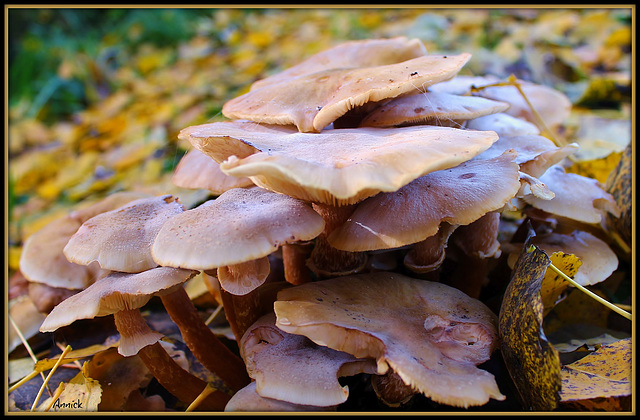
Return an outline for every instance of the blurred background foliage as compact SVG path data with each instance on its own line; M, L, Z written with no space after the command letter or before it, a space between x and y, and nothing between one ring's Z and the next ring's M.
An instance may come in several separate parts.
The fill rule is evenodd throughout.
M247 90L252 82L296 63L337 43L355 39L401 36L421 38L430 53L470 53L474 55L461 74L514 76L560 89L571 99L577 110L588 110L590 114L579 113L567 129L568 138L583 125L600 131L597 136L622 133L619 139L598 139L606 152L620 151L629 140L631 92L632 11L630 7L602 8L254 8L45 8L16 6L5 9L8 24L9 140L6 146L9 164L9 266L15 270L23 239L80 202L125 189L143 190L158 194L175 193L186 205L199 199L196 193L177 189L169 182L172 170L189 146L178 141L177 134L184 127L223 118L220 112L223 103Z

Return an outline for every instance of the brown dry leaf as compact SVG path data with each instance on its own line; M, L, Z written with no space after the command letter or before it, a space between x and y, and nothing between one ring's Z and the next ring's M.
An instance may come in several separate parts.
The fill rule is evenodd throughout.
M632 377L631 370L632 352L631 347L632 339L628 338L601 347L596 351L573 363L562 368L562 388L560 394L561 402L570 402L573 406L582 405L582 409L592 410L598 406L603 408L616 409L621 405L618 399L631 395L632 389Z
M610 174L605 183L605 190L612 195L620 210L620 216L616 217L611 214L605 214L605 224L610 234L619 236L622 241L629 247L631 247L632 237L632 203L633 185L632 181L633 165L633 158L631 142L625 149L617 165Z
M99 406L100 411L119 411L123 410L128 400L129 395L134 391L147 385L152 378L151 374L138 356L126 357L119 354L116 348L110 348L94 355L91 360L85 363L83 367L84 373L89 377L98 381L103 390L101 400Z
M505 291L499 315L499 329L501 348L505 363L517 389L525 410L549 411L557 408L561 383L559 354L547 340L542 327L544 310L541 295L541 287L551 260L543 251L531 245L531 241L535 234L531 228L516 264L513 270L511 280Z

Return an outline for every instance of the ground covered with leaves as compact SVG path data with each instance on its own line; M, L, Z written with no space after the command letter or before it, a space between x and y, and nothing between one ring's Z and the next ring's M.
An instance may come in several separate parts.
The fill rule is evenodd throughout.
M20 261L25 240L53 222L116 192L129 191L177 197L189 209L213 197L209 190L178 188L171 179L179 162L193 146L177 137L185 127L225 120L221 108L228 101L247 92L251 84L344 41L404 36L421 40L430 54L472 54L461 75L510 77L552 87L568 97L572 105L571 115L554 135L580 147L567 171L596 180L612 193L625 213L631 212L630 187L615 180L630 173L632 159L631 8L432 9L428 8L371 9L8 9L9 41L8 180L7 272L8 324L8 412L33 410L142 411L184 411L188 409L155 380L137 356L124 358L116 351L120 339L111 316L79 321L50 334L38 332L48 310L35 308L29 297L29 284L21 272ZM550 267L574 277L584 263L566 249L550 247L547 255L534 236L554 224L529 214L533 227L516 218L502 226L501 238L511 238L501 257L495 259L477 297L500 318L500 348L481 367L494 375L504 398L478 407L460 408L436 402L419 393L396 404L384 404L365 373L339 379L349 387L349 398L336 411L430 412L591 411L630 411L632 406L631 322L580 290L568 286ZM600 224L577 224L579 229L604 239L619 261L611 276L587 288L600 297L632 312L633 289L630 226L616 227L614 237L603 232ZM203 367L182 340L181 333L155 297L141 311L152 328L165 336L161 344L179 364L209 384L220 381ZM199 276L187 283L187 292L203 318L234 353L239 349L219 303ZM455 280L456 266L444 264L440 275ZM75 407L55 406L62 392ZM60 354L66 351L63 364L56 365Z

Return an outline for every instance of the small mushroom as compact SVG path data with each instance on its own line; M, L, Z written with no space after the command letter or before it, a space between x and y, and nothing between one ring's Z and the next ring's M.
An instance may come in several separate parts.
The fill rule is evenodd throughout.
M540 135L540 129L533 124L523 119L514 117L504 112L501 112L479 117L467 121L466 128L476 130L493 130L501 137L506 136L510 137L514 136L533 135Z
M365 116L359 126L386 127L424 124L450 126L459 126L465 121L504 111L508 108L510 104L479 97L456 95L427 91L392 99L381 105Z
M167 267L159 267L139 273L113 273L97 281L82 291L66 299L53 309L40 326L40 332L52 332L77 320L113 315L116 326L121 336L118 352L125 356L138 354L147 367L162 386L184 403L191 403L207 384L183 369L168 355L158 341L162 335L150 329L139 311L154 295L170 292L195 275L195 271L178 269ZM221 411L230 397L222 391L216 391L210 395L200 408Z
M505 398L499 391L493 375L476 367L488 359L497 346L497 317L484 304L456 289L439 283L414 279L395 273L375 272L313 282L288 288L279 292L274 308L277 319L276 326L288 333L304 335L320 345L349 353L358 358L376 358L379 375L393 369L405 383L439 403L463 407L486 404L490 398L501 400Z
M225 103L222 109L223 115L231 119L252 121L266 124L295 125L300 132L319 132L349 111L370 102L375 102L425 90L429 85L452 78L472 56L468 52L457 55L425 55L398 63L371 67L349 68L335 68L317 72L276 83L270 83L250 91Z
M190 189L205 189L209 191L214 195L218 195L232 188L239 188L252 186L253 184L250 179L243 177L238 178L226 175L221 171L217 162L197 149L191 149L182 157L175 170L171 179L173 184L180 187Z
M276 316L270 312L257 320L244 334L239 344L241 355L245 361L249 375L256 381L256 392L263 397L280 400L296 404L316 406L333 406L346 402L349 390L338 382L339 377L350 376L360 373L377 373L374 359L358 359L350 354L317 345L304 336L286 333L275 326Z
M281 194L277 194L257 187L246 189L231 189L220 195L217 199L208 201L193 209L188 210L166 222L156 237L151 251L155 260L161 265L202 270L218 269L218 275L222 288L239 294L247 293L264 282L268 273L268 266L265 258L286 243L311 240L321 233L325 222L312 208L302 201ZM258 277L252 269L251 277L241 278L248 284L238 285L237 281L246 270L248 264L262 268ZM229 282L231 271L235 271L235 282ZM248 263L262 258L262 263Z
M163 223L167 220L183 211L183 207L171 194L157 197L138 199L114 210L99 214L85 221L71 237L65 247L63 252L69 261L83 265L88 265L97 261L102 269L132 273L144 271L159 266L152 258L150 251L151 244Z
M556 196L548 201L537 197L533 193L522 197L524 201L534 207L549 213L585 223L597 224L601 222L607 213L617 216L621 213L616 202L597 180L573 173L569 173L560 165L553 165L539 178Z
M369 39L344 42L320 52L285 70L255 82L251 86L251 91L273 83L277 83L326 70L333 69L372 67L397 63L422 56L428 54L424 45L419 39L410 39L401 36L388 39Z

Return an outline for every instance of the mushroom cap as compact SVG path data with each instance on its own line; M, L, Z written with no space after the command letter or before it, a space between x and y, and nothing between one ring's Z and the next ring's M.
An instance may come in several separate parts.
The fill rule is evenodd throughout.
M295 404L287 402L260 396L256 391L256 382L254 381L248 385L235 393L225 407L225 412L305 412L328 411L336 411L336 407L321 407Z
M55 307L45 319L40 328L40 332L52 332L77 320L86 319L110 315L123 310L137 309L145 305L153 295L167 291L175 286L180 285L196 275L197 271L179 269L168 267L158 267L139 273L128 273L114 272L92 284L84 290L68 298Z
M387 127L420 124L428 122L432 123L444 120L464 121L504 111L508 108L509 104L480 97L456 95L436 92L426 92L403 96L390 100L366 115L361 122L359 126L382 127Z
M55 220L45 226L40 230L27 238L24 244L20 259L20 269L27 280L44 284L51 287L78 290L83 289L94 282L96 278L104 274L97 264L85 265L77 264L68 260L62 251L69 240L86 220L101 213L112 210L134 200L149 197L147 193L124 191L112 194L88 205L81 203L78 209L72 211L68 215Z
M72 237L64 248L64 253L69 261L85 265L97 261L103 269L132 273L144 271L157 266L151 255L151 246L156 235L160 228L167 220L183 211L183 207L171 194L156 197L139 199L117 209L102 213L87 220L82 225Z
M219 161L228 159L220 164L222 171L233 176L249 176L256 185L306 201L331 205L346 205L356 203L381 191L394 191L415 179L430 172L451 167L470 159L490 147L498 138L493 131L469 131L445 127L421 126L388 128L329 129L317 134L300 133L293 130L275 126L266 126L249 122L222 122L189 127L181 132L195 147Z
M540 135L540 130L533 124L523 119L514 117L504 112L501 112L479 117L467 121L466 128L476 130L493 130L500 136Z
M460 95L466 95L470 93L473 87L485 86L499 81L499 78L489 75L483 76L456 75L456 76L448 80L432 85L429 89L430 91Z
M273 75L255 82L251 86L251 91L267 85L310 74L325 70L341 68L371 67L392 64L419 57L428 54L424 45L419 39L409 39L402 36L386 39L377 39L357 40L344 42L311 56L300 63Z
M579 258L582 263L573 278L577 283L583 286L588 286L596 284L605 280L617 269L619 262L616 255L607 244L607 243L584 231L576 230L569 234L552 233L541 235L537 235L532 239L532 243L537 246L550 255L556 252L562 252L566 254L572 254ZM509 263L514 263L517 255L512 253L509 258Z
M347 251L363 251L394 248L419 242L436 234L442 221L455 225L466 225L478 219L488 212L500 209L516 194L520 187L518 166L514 161L517 153L508 151L493 159L468 161L452 168L432 172L417 179L394 192L379 194L359 203L347 222L337 228L329 235L328 240L333 247Z
M20 270L28 281L42 283L55 288L76 289L84 289L94 281L97 273L94 267L89 267L71 262L63 255L63 250L69 240L82 224L68 215L49 223L37 232L29 236L24 243L22 252L20 256Z
M304 336L286 333L275 326L276 314L270 313L261 317L246 331L240 342L240 352L246 364L249 376L256 380L256 390L259 395L296 404L319 406L331 406L340 404L346 401L348 396L348 388L342 386L337 379L342 376L376 372L376 362L372 359L358 359L348 353L317 345Z
M175 170L171 179L173 184L179 187L191 189L204 189L208 190L215 195L219 195L228 190L234 188L248 187L253 185L252 181L245 177L238 178L226 175L221 171L217 162L197 149L191 149L182 157Z
M376 272L313 282L285 289L279 292L274 308L277 317L276 326L289 333L305 335L318 344L349 353L359 358L372 357L377 359L379 373L383 374L390 368L400 376L403 381L437 402L462 407L485 404L490 398L503 399L492 374L475 367L488 359L497 346L497 317L482 303L459 290L440 283L414 279L395 273Z
M474 157L473 160L491 159L502 154L507 150L513 149L518 153L515 161L520 167L520 171L534 177L539 177L550 167L560 162L568 156L574 153L578 150L578 145L574 143L559 147L546 137L538 135L521 135L517 136L502 136L488 149L484 152Z
M524 94L535 110L540 116L547 127L553 127L566 122L570 115L572 107L572 103L566 95L561 92L550 87L520 80L517 80ZM516 86L510 85L488 87L480 90L475 94L479 96L495 100L509 103L510 107L504 112L515 117L522 118L537 125L537 120L531 108Z
M553 165L538 179L555 193L555 197L549 200L540 198L532 194L523 195L523 200L534 207L555 215L586 223L600 223L607 212L619 217L620 211L612 195L605 191L602 186L597 180L573 173L567 173L561 165Z
M414 92L423 91L432 84L449 79L459 72L472 55L466 53L452 56L425 55L398 63L371 67L329 69L277 83L271 83L248 92L225 103L222 109L223 115L231 119L251 120L260 123L286 125L294 125L302 132L319 132L350 110L369 102L375 102Z
M157 234L151 250L154 259L159 265L205 270L236 264L264 257L277 250L280 245L291 242L311 240L320 234L324 227L324 220L307 204L288 196L271 192L257 187L245 189L236 188L227 191L214 200L210 200L195 208L187 210L167 221Z

